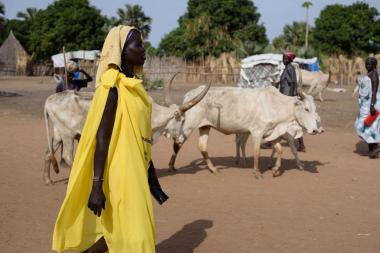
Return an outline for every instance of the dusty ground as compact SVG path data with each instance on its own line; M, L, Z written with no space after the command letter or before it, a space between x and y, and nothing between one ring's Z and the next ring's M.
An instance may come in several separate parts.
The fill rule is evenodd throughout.
M306 136L307 153L299 154L306 166L306 171L298 171L287 147L285 150L283 166L284 174L274 179L266 168L269 163L269 150L264 150L259 164L265 179L255 180L251 169L234 165L234 136L225 136L213 131L210 140L210 153L215 163L221 170L220 175L213 175L205 169L197 149L197 134L193 135L180 153L177 165L179 172L175 174L167 173L167 166L171 152L171 142L163 138L154 148L154 161L159 170L160 181L171 199L163 206L155 205L157 232L157 253L219 253L272 252L291 253L298 252L317 253L324 252L345 253L350 252L371 253L380 252L380 159L370 160L363 155L367 149L353 132L353 122L357 111L356 102L349 94L326 93L326 102L317 105L327 132L319 136ZM0 77L0 91L17 92L24 96L12 97L0 97L0 201L0 252L12 253L26 252L33 253L51 252L50 247L54 222L65 193L66 186L63 182L70 172L66 170L53 178L58 182L53 186L44 186L42 179L43 158L46 145L46 137L42 114L44 99L55 90L50 78L10 78ZM189 87L179 86L173 91L177 98ZM162 99L160 92L152 92L154 97Z

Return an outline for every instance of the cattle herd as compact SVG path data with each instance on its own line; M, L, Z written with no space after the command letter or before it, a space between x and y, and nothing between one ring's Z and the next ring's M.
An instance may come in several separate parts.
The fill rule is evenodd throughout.
M259 167L259 160L261 144L270 143L273 148L272 158L274 154L276 158L272 171L274 177L280 174L282 148L281 140L287 140L297 163L298 168L303 170L303 166L298 159L297 152L293 140L302 136L304 131L310 134L317 134L322 132L321 121L316 109L313 97L302 92L302 85L298 97L289 97L282 94L274 87L252 89L236 87L210 87L211 84L193 89L185 94L182 105L177 105L171 102L170 90L175 74L168 85L166 97L167 106L160 105L152 99L152 115L153 145L161 135L173 139L173 153L169 163L169 170L175 170L175 163L178 152L194 130L199 129L199 149L210 171L217 174L217 170L208 155L207 148L209 133L212 128L222 133L236 135L236 162L240 160L240 149L245 160L245 145L250 135L253 146L253 156L254 160L253 169L255 177L260 176ZM93 96L93 92L78 92L69 90L54 94L47 98L44 107L44 113L48 142L48 147L46 152L43 179L46 184L53 184L49 174L51 165L55 172L59 173L59 166L55 156L56 151L61 151L61 164L73 165L74 141L80 139L81 133ZM329 78L321 75L318 80L323 80L327 83ZM316 83L310 83L311 87L316 86ZM52 127L52 135L49 126L49 122Z

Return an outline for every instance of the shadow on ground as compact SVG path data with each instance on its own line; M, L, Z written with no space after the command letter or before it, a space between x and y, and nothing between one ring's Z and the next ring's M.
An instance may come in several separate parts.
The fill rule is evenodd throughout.
M203 161L203 159L195 159L190 164L177 168L176 172L172 172L167 168L158 169L157 173L158 177L162 177L171 176L178 174L195 174L202 170L207 170L207 166ZM214 164L219 170L223 170L231 168L248 169L253 170L253 158L248 158L245 165L243 165L242 158L238 166L235 162L235 158L230 156L228 157L214 157L211 159ZM301 160L305 171L312 173L318 173L318 167L326 165L327 163L320 162L319 160ZM280 176L284 173L289 170L297 169L298 170L295 159L284 159L283 157L281 167L280 172L281 170ZM274 164L274 160L269 157L260 157L259 167L261 174L271 169L272 165Z
M206 239L207 235L206 229L210 229L213 225L213 221L209 220L205 220L197 220L183 226L181 230L177 232L169 238L163 241L156 246L157 253L191 253Z

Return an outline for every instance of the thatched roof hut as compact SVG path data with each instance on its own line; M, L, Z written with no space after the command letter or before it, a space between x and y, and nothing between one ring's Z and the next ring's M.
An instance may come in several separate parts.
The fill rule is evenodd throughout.
M27 67L30 59L30 57L21 44L14 35L11 30L8 37L0 47L0 75L22 75L26 74Z

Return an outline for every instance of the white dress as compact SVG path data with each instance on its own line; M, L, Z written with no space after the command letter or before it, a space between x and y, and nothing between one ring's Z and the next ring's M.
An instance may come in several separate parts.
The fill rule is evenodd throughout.
M364 121L370 113L370 108L372 93L371 80L367 75L360 80L359 87L359 106L360 108L359 113L355 122L355 126L357 134L368 144L373 143L380 143L380 116L378 116L374 122L369 127L365 126ZM379 88L376 97L375 109L380 112L380 90Z

